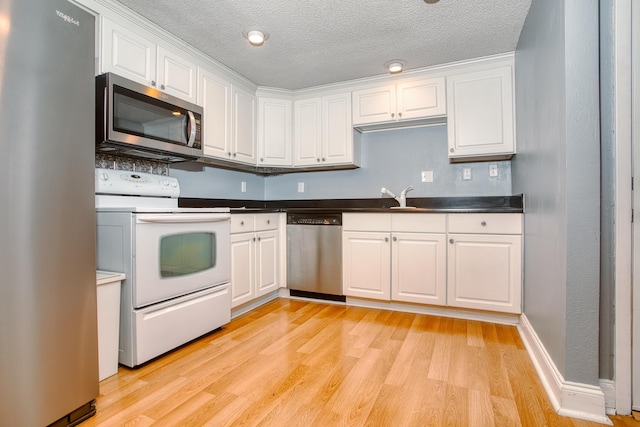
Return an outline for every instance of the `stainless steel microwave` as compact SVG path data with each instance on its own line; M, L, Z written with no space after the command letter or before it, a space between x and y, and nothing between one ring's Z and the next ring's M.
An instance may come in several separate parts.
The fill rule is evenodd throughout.
M157 89L140 84L111 73L96 76L96 149L105 152L111 152L172 162L193 160L202 157L202 120L203 108L167 94Z

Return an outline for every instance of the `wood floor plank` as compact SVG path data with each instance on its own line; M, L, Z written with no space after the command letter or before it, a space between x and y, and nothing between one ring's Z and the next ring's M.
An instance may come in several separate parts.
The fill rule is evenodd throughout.
M450 426L526 426L595 427L600 424L558 416L553 409L515 327L481 322L282 298L272 301L234 320L223 328L135 369L120 367L117 374L101 382L96 415L81 425L86 427L123 426L256 426L270 427L397 426L401 427ZM616 427L640 425L630 417L611 417Z

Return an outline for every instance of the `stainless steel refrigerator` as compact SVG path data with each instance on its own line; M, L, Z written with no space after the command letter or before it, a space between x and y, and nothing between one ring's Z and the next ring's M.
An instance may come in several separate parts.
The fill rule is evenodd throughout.
M93 410L93 402L99 393L98 376L95 260L94 143L94 39L95 17L65 0L0 0L0 426L26 426L67 425L79 421Z

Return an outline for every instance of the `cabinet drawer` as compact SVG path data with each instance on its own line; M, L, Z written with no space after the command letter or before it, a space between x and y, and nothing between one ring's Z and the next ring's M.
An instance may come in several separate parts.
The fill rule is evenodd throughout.
M255 214L255 231L259 231L274 230L278 228L278 213L273 213L271 214Z
M255 225L254 214L231 214L231 223L230 230L231 234L237 233L248 232L253 232Z
M391 224L393 232L416 232L439 233L446 233L446 214L439 214L423 213L419 214L409 213L406 214L402 213L400 214L392 214Z
M522 214L449 214L449 225L448 232L452 233L498 234L522 234Z
M343 230L348 231L371 231L386 232L391 231L391 214L381 213L348 213L343 215Z

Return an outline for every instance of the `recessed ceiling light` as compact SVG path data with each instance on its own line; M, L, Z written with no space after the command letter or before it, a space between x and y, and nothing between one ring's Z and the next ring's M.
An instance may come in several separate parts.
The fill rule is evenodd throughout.
M390 74L397 74L403 71L404 66L406 63L405 61L395 59L397 60L392 60L385 63L384 65L387 69Z
M246 32L243 32L243 36L248 40L251 45L256 46L260 46L264 44L264 41L268 39L268 33L262 31L256 30L251 30Z
M425 3L430 4L434 4L440 1L438 0L424 0Z

